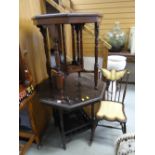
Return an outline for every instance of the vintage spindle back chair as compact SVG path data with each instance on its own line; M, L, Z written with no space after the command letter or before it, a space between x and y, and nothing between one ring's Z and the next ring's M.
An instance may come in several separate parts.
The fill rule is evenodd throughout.
M101 69L103 77L107 84L107 85L104 97L102 101L101 100L99 109L96 114L96 124L94 128L94 132L95 132L95 127L98 126L108 127L112 128L121 129L123 133L126 133L126 124L127 118L125 114L124 107L124 102L126 94L129 76L129 71L125 70L120 71L112 70L110 71L106 69ZM121 128L116 127L112 126L99 124L100 119L101 120L112 121L116 121L120 123L121 127ZM94 133L91 136L91 141L93 140L94 134Z

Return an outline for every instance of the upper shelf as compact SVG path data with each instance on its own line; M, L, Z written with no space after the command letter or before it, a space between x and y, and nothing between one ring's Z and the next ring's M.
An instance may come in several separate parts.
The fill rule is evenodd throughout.
M109 52L108 56L109 55L121 55L127 57L127 61L130 62L135 62L135 54L132 54L128 51L123 51L119 52Z
M34 22L35 25L43 25L60 24L70 24L74 23L72 24L81 23L89 23L100 22L100 21L102 17L102 15L95 13L57 13L53 14L46 14L38 15L32 18Z

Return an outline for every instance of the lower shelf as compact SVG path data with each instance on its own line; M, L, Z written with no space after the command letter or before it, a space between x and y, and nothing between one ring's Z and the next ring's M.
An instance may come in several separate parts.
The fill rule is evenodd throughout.
M91 120L89 116L85 113L83 109L79 109L81 110L77 110L72 112L65 113L63 117L64 117L64 127L65 135L67 136L79 133L87 130L91 128Z
M83 68L79 65L75 65L69 64L71 65L67 65L66 69L67 67L67 71L68 73L79 72L83 70Z

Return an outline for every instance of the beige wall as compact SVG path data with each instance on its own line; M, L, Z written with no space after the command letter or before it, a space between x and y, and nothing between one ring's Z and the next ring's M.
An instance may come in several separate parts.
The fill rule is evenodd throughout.
M102 14L103 16L102 22L100 24L100 36L104 37L106 32L107 32L112 29L113 26L115 21L120 21L121 26L122 30L128 34L131 26L134 26L135 22L135 0L71 0L72 6L73 9L79 12L94 12ZM87 56L93 56L93 54L92 50L94 47L94 38L90 35L86 33L84 33L84 50ZM99 50L101 54L103 51L103 47L101 42L100 41Z

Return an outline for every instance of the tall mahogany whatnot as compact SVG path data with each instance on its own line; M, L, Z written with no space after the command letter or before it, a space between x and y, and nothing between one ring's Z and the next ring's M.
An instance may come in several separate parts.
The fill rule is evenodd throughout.
M94 71L93 69L94 74L94 78L95 88L97 88L98 80L98 47L99 27L99 23L101 19L102 16L98 14L94 13L57 13L55 14L46 14L35 16L33 19L34 24L38 26L39 27L44 39L44 46L46 55L47 63L46 61L47 71L50 79L51 77L51 73L50 56L48 47L47 42L47 29L52 25L59 26L60 30L61 28L61 33L59 33L59 40L56 40L55 48L54 50L58 52L59 53L59 57L55 57L56 63L56 70L60 70L68 74L69 73L78 72L80 76L80 72L84 72L83 57L83 49L82 32L85 24L88 23L94 23L95 46L94 53L95 58ZM65 24L69 24L71 25L72 37L72 63L68 64L67 61L67 52L65 46L65 40L64 25L67 25ZM59 49L58 46L59 46L58 42L62 42L61 51L57 51ZM62 62L60 53L62 52L63 54L63 62ZM60 61L57 60L59 59Z

